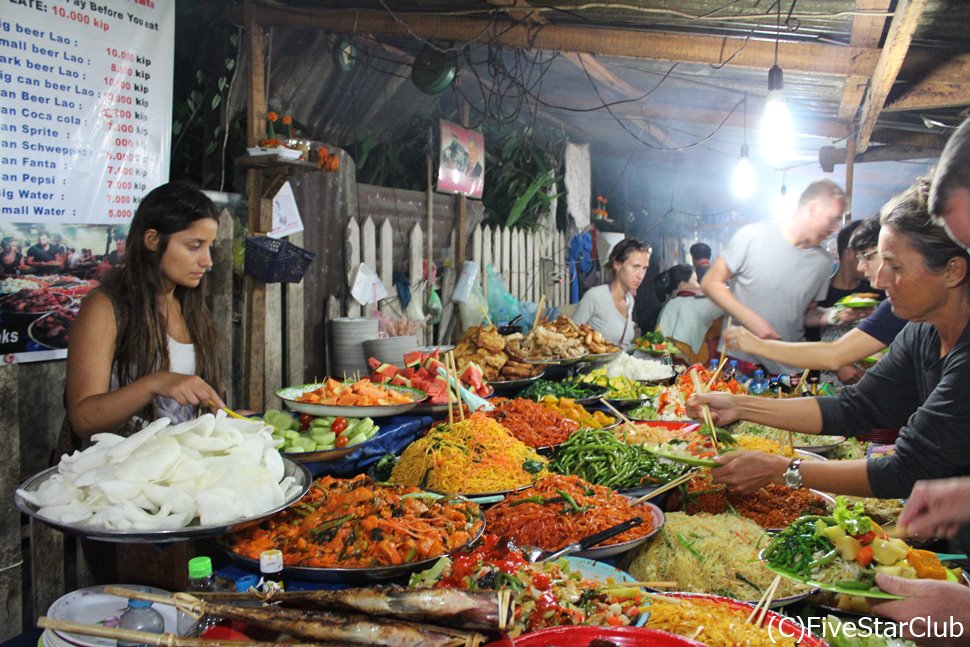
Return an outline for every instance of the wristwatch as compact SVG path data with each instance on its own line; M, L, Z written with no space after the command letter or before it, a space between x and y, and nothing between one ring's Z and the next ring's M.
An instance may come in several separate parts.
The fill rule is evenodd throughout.
M804 481L799 469L803 459L795 458L789 464L783 475L783 481L786 486L792 489L801 489L804 485Z

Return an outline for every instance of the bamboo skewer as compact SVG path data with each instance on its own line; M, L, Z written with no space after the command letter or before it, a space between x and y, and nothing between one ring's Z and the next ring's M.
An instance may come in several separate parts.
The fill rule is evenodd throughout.
M491 319L486 308L482 306L478 306L483 315L484 322L489 326L493 326L494 324Z
M799 394L808 391L807 386L807 381L810 369L806 368L802 374L799 380L798 385L798 390Z
M759 601L752 610L745 623L761 626L770 607L772 601L782 578L782 575L777 575L767 588ZM756 616L757 620L753 622Z
M638 505L687 482L698 474L694 471L690 471L672 480L666 484L653 491L646 494L630 502L631 507Z
M546 298L545 292L540 297L540 298L535 318L530 333L534 331L539 324L542 319L543 315L543 310Z
M702 410L705 420L711 430L713 444L714 444L715 453L720 454L721 452L719 442L717 436L717 429L713 422L712 414L708 405L703 403ZM700 394L704 394L708 391L703 386L696 371L690 371L692 381L696 392Z
M725 342L722 346L722 350L719 359L717 368L706 385L708 390L712 387L715 382L722 372L726 362L726 356L727 346ZM724 328L725 329L730 327L732 323L731 315L728 315Z

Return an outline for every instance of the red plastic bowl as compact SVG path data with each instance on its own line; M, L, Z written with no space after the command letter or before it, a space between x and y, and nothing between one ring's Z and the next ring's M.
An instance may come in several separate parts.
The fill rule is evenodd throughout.
M615 627L605 627L581 625L552 627L526 634L513 640L507 637L487 644L485 647L510 647L583 646L595 639L604 639L623 647L702 647L703 643L662 631L629 626Z

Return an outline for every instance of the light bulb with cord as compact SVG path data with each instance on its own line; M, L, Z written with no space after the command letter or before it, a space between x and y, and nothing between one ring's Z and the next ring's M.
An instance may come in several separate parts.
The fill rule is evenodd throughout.
M741 200L747 200L753 195L756 187L756 175L753 166L750 161L748 148L747 144L743 144L741 148L740 157L734 169L732 184L734 193L737 198Z
M793 125L784 92L783 73L781 68L776 64L769 69L769 85L761 131L763 152L766 159L772 162L778 162L790 159L793 151Z

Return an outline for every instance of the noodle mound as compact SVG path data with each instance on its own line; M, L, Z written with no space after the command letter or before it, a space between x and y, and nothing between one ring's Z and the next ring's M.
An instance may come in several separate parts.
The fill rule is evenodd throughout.
M776 575L758 560L758 551L767 544L768 538L764 530L751 520L731 514L707 514L689 515L679 512L666 514L666 523L660 534L651 543L632 552L628 558L626 570L640 581L677 581L679 591L715 594L741 600L757 601ZM775 599L794 595L810 590L806 586L783 578Z
M538 477L546 473L547 460L515 438L500 423L476 413L464 421L451 425L443 424L431 429L428 434L407 447L394 467L389 482L416 486L450 494L479 494L506 491L529 485Z
M770 631L766 625L760 628L745 622L750 609L732 608L717 600L675 598L670 601L653 599L648 607L649 618L646 626L651 629L661 630L692 638L708 645L744 645L748 647L764 647L795 646L795 641L780 631Z

